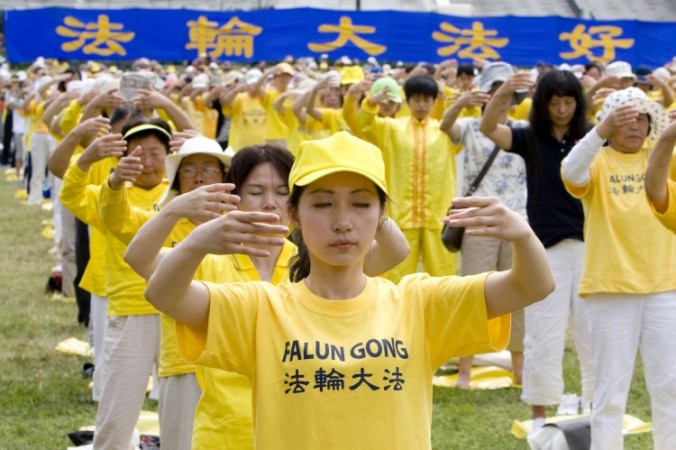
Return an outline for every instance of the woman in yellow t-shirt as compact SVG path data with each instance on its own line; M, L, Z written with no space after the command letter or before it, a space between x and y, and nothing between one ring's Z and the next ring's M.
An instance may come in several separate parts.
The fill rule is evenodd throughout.
M234 211L200 226L162 260L147 284L146 298L177 320L178 343L184 356L206 366L240 372L251 379L254 401L255 445L257 449L338 448L430 448L432 374L452 355L489 351L505 344L509 334L508 313L546 296L554 286L543 248L526 222L493 199L479 198L458 199L458 203L468 208L447 220L454 226L469 226L467 233L496 236L514 242L515 264L511 270L465 278L410 275L397 286L383 278L369 278L364 271L364 263L384 213L387 192L381 151L374 146L343 132L321 140L303 142L289 177L290 199L286 210L299 235L299 256L290 268L292 282L275 286L262 282L213 284L191 281L206 253L227 254L238 253L264 258L283 245L288 229L276 213Z
M644 191L644 180L652 141L664 130L668 122L666 109L651 100L638 88L630 87L610 94L605 100L597 118L599 123L576 145L562 162L562 177L568 193L582 200L585 215L584 234L586 245L582 277L579 288L584 300L592 342L592 362L595 378L595 384L591 424L591 450L623 448L623 419L637 351L640 349L648 391L651 398L654 448L676 448L676 434L673 425L676 421L676 354L673 347L676 340L676 278L672 275L676 263L676 235L662 226L651 210Z
M233 157L226 184L218 183L195 189L177 197L140 231L133 243L127 259L132 267L145 277L149 278L160 259L154 257L176 225L177 212L188 214L199 212L204 219L211 219L223 209L222 203L237 200L239 209L245 211L260 211L276 213L286 223L285 205L288 199L288 177L294 158L286 149L273 145L258 145L244 148ZM191 448L217 448L245 450L253 447L253 430L251 404L251 384L244 375L218 369L198 367L198 378L203 392L196 411ZM219 283L226 282L266 281L276 284L288 279L289 260L296 253L295 246L287 240L281 249L275 247L269 256L254 258L244 255L230 255L206 258L199 269L195 278ZM393 223L388 221L379 234L380 241L374 244L366 270L378 274L400 261L408 251L406 240ZM142 253L134 250L142 245Z

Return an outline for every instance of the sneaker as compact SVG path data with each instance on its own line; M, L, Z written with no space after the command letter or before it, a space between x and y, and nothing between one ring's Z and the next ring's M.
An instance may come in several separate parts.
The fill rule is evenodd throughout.
M564 394L561 402L557 410L556 415L559 416L573 416L578 415L579 398L574 394Z

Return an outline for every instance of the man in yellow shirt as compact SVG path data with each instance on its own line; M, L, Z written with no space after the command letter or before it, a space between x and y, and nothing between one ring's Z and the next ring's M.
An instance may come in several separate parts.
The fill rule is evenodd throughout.
M411 247L411 252L403 262L388 272L388 277L396 283L405 275L416 272L421 259L425 271L434 276L452 275L456 273L456 258L445 249L440 240L442 220L455 193L456 177L455 155L457 151L447 134L440 130L439 121L430 117L439 89L435 80L430 75L417 75L408 79L404 85L406 101L411 113L411 117L393 118L377 117L378 104L390 100L391 95L386 88L373 97L368 96L363 103L358 115L359 124L365 137L382 150L386 168L386 175L392 201L389 207L389 215L401 228Z
M223 114L231 118L231 125L229 139L229 145L235 152L249 145L264 144L265 140L267 127L267 114L261 97L257 96L255 89L256 84L262 75L261 71L257 69L251 69L246 73L245 83L237 85L222 95L221 102Z
M286 62L282 62L266 70L257 82L254 88L255 95L262 99L262 103L266 113L267 123L265 138L266 142L286 146L289 133L288 126L274 106L275 101L285 92L295 73L293 67ZM266 83L270 86L266 88Z

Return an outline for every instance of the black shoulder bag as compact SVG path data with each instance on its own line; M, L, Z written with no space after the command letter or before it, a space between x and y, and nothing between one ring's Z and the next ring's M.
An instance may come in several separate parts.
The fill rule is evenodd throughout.
M449 252L458 252L461 247L464 235L465 229L464 227L453 227L445 224L443 228L442 227L441 238L442 242ZM465 197L472 196L479 186L485 176L500 150L500 148L496 145L487 160L484 164L480 172L471 184L465 194ZM453 209L453 204L449 210Z

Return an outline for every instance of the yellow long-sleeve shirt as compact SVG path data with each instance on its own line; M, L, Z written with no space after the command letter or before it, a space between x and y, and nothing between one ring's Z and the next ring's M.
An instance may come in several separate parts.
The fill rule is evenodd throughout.
M123 258L127 245L109 233L106 236L105 267L105 289L108 300L108 316L156 314L157 310L144 299L145 281L128 266ZM88 174L80 169L77 165L71 165L64 177L60 198L63 204L81 220L98 228L106 229L99 210L101 186L89 185L88 180ZM133 187L129 188L130 202L140 208L148 210L155 206L167 188L167 183L163 182L149 190Z
M376 106L367 99L363 102L358 115L360 126L365 136L382 150L384 159L389 193L392 200L389 213L392 219L403 229L424 228L441 230L443 218L455 193L456 177L455 157L457 152L448 136L439 129L439 120L427 118L421 122L413 117L403 118L381 118L376 116Z

